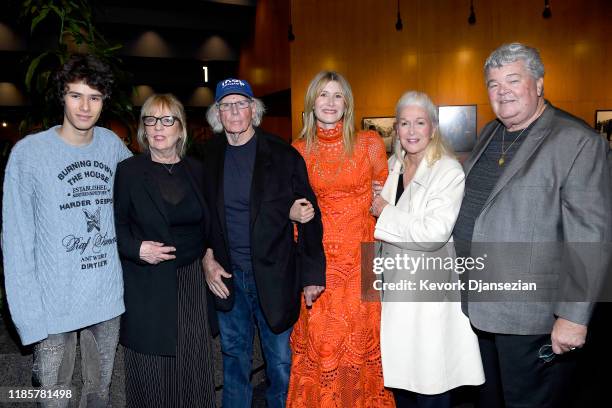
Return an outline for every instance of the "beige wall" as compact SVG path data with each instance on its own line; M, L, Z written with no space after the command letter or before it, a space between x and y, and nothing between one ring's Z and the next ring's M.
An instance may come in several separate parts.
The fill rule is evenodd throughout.
M400 0L404 29L400 33L395 30L396 2L375 0L293 0L293 23L296 39L290 46L290 61L292 100L292 132L294 137L299 133L305 89L315 73L322 69L333 69L345 74L352 86L355 96L357 127L364 116L392 116L395 103L404 90L415 89L427 92L438 105L478 104L478 129L494 117L489 107L482 74L482 65L489 53L504 42L520 41L539 48L546 68L545 95L552 103L582 118L592 125L595 109L612 109L612 0L568 0L551 2L553 17L548 20L542 19L543 2L534 0L474 1L477 20L476 26L468 26L469 0Z

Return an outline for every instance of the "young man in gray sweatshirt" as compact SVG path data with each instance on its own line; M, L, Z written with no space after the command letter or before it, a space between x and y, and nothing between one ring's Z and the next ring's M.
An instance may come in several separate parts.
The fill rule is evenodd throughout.
M57 72L58 96L64 107L63 123L45 131L27 136L16 144L11 153L6 169L4 185L2 242L6 292L11 315L23 345L34 344L33 385L48 390L67 388L71 386L77 336L79 340L83 364L83 386L80 406L106 406L109 398L109 388L118 338L119 316L124 312L122 272L117 253L112 194L116 164L131 155L122 141L110 130L95 126L103 107L111 92L113 78L108 66L92 56L74 56ZM69 399L45 400L51 406L67 406Z

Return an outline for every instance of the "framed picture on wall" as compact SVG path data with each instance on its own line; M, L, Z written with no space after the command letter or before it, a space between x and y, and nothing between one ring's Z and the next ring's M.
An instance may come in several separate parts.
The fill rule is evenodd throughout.
M455 152L460 153L467 153L471 152L476 143L477 135L477 105L449 105L447 106L439 106L438 110L440 131L449 143Z
M612 144L612 109L608 110L596 110L595 115L595 124L594 129L599 133L605 138Z
M393 142L395 133L394 126L395 118L391 116L392 117L366 117L362 118L362 129L367 130L372 130L377 132L382 138L385 145L386 151L388 155L393 154Z

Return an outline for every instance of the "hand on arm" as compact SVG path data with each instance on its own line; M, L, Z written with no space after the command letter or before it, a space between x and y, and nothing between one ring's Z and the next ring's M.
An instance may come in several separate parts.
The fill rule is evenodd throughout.
M172 253L176 251L176 248L170 246L166 246L162 243L154 241L143 241L140 247L139 255L140 259L150 264L158 264L161 262L177 258Z
M232 275L226 272L222 266L214 259L214 255L212 249L209 248L204 257L202 262L206 281L211 292L222 299L226 299L230 294L229 290L221 278L231 278Z
M380 181L376 180L372 180L372 185L373 199L380 195L382 191L384 185L385 184Z
M561 354L575 349L576 348L581 348L585 342L587 331L587 326L570 321L560 317L558 317L554 325L551 335L551 341L553 352L556 354Z
M313 219L315 215L315 211L312 203L305 198L300 198L294 202L290 210L290 217L291 221L298 222L303 224L308 222Z
M321 294L324 291L325 287L323 286L310 285L303 288L305 303L307 307L311 307L312 305Z
M308 222L304 224L301 223L297 224L298 233L297 238L297 260L303 288L310 286L320 286L325 285L325 258L322 241L323 239L323 229L320 212L315 195L308 181L308 177L305 163L301 156L297 156L296 160L294 173L292 177L292 193L294 197L303 197L307 199L314 211L314 217ZM309 289L304 292L308 293L308 301L312 302L312 291Z
M370 209L371 213L374 217L379 217L382 212L384 209L388 204L388 202L379 195L376 195L372 203L371 210Z
M372 188L373 198L370 210L371 214L376 217L379 217L388 202L381 197L381 193L388 175L388 166L384 143L379 137L373 137L371 141L368 151L372 174Z

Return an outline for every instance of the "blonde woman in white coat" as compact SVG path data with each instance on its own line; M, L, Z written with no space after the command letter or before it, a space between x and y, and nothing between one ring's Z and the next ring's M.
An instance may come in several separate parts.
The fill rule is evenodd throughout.
M389 160L389 175L384 186L374 186L374 199L371 212L378 218L374 237L382 242L380 257L396 259L398 254L402 260L405 255L414 258L439 258L446 261L456 259L451 235L460 207L464 190L464 174L461 166L444 143L438 128L437 110L426 93L408 92L401 97L396 107L396 131L397 137L395 153ZM384 291L382 295L381 348L384 384L393 390L397 407L451 407L451 389L464 385L478 385L485 382L477 339L466 316L462 314L459 301L459 291L444 292L438 291L428 296L437 296L436 301L416 301L419 296L412 291ZM457 282L459 277L453 269L436 269L423 267L411 275L405 270L385 270L383 276L384 282L398 282L406 278L416 281L417 288L421 279L429 279L433 282Z

